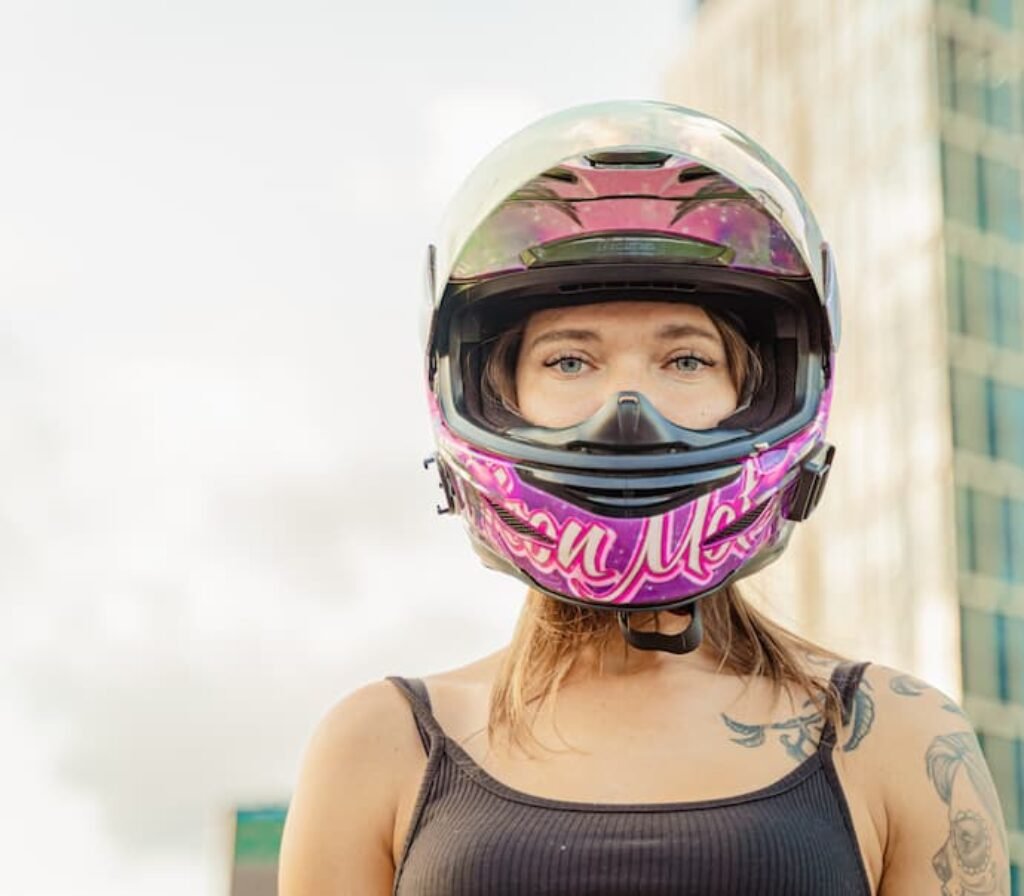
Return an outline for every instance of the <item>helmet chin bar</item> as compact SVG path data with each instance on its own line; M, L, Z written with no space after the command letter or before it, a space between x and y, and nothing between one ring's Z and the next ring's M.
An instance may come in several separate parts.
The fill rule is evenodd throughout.
M550 446L603 451L654 449L671 452L703 447L733 438L750 435L749 431L695 430L680 427L661 414L643 394L633 391L622 391L610 397L590 418L570 427L554 429L538 427L510 427L507 431L509 436Z
M681 632L673 634L635 630L629 626L629 612L617 612L620 630L629 645L640 650L657 650L678 655L686 654L696 649L702 641L703 627L699 602L696 602L680 610L669 611L679 615L686 614L690 616L690 624Z

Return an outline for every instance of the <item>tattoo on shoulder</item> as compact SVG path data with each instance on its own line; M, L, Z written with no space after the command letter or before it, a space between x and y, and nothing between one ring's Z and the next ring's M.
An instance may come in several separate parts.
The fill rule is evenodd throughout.
M964 713L960 707L925 682L909 674L895 674L890 680L889 684L890 690L901 696L912 697L919 697L928 692L933 692L942 695L941 710L963 717Z
M959 731L935 737L927 749L925 763L928 776L948 810L949 832L946 840L932 858L932 868L942 884L942 896L1009 896L1008 850L1005 831L1002 824L998 797L974 733L967 731Z
M810 699L801 704L803 712L782 721L759 724L743 723L722 712L721 716L726 726L737 736L730 738L733 742L748 748L760 747L775 737L793 761L800 762L810 757L818 746L825 727L824 715ZM849 752L857 748L870 731L875 717L875 707L870 684L863 679L854 694L848 720L849 732L842 746L843 752Z
M870 731L873 725L875 717L875 704L870 692L872 688L869 682L863 679L854 694L848 723L850 727L850 733L842 748L844 752L849 752L857 748Z
M924 693L928 689L928 685L921 680L909 674L896 674L889 682L890 689L895 693L902 696L917 697Z
M834 658L808 650L803 651L804 658L810 664L822 668L826 668L831 671L835 666L837 662Z

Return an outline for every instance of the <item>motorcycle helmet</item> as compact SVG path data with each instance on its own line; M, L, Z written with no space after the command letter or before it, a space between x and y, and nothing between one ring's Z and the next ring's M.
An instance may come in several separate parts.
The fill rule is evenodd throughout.
M699 601L764 566L783 551L795 523L807 518L820 499L835 451L825 440L839 334L838 294L833 257L795 183L763 149L731 126L699 112L659 102L615 101L573 108L545 117L506 140L475 168L451 202L437 243L428 253L424 339L428 396L436 440L436 464L445 498L441 511L461 514L473 545L487 565L510 573L552 598L617 613L626 639L636 647L686 653L700 642ZM757 360L761 375L746 384L735 412L710 429L688 429L667 418L642 392L617 392L586 420L556 429L530 424L494 389L496 353L531 314L544 309L621 301L680 302L695 305L736 328ZM671 609L694 617L679 637L630 628L629 612Z

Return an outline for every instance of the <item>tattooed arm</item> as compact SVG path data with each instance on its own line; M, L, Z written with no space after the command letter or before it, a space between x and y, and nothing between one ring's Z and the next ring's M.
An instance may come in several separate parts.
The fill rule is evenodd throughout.
M1008 846L998 796L971 725L948 697L917 679L879 668L876 688L882 691L882 679L889 677L881 713L886 721L878 726L879 747L884 742L889 759L881 770L888 831L879 896L932 893L947 896L1009 896Z

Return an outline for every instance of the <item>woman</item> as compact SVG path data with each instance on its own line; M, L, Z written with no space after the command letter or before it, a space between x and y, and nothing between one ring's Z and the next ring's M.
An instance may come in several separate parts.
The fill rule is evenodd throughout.
M838 304L832 257L794 183L763 150L723 123L678 107L629 101L568 110L525 129L484 160L453 203L447 238L430 258L429 394L438 438L437 464L448 507L464 517L474 547L487 564L522 578L530 590L510 647L463 668L425 679L378 682L347 697L324 720L311 743L288 819L281 859L282 896L322 894L830 894L1009 893L1006 842L997 797L969 725L942 694L892 669L847 662L772 623L743 601L735 582L774 559L820 498L834 451L824 440L838 338Z

